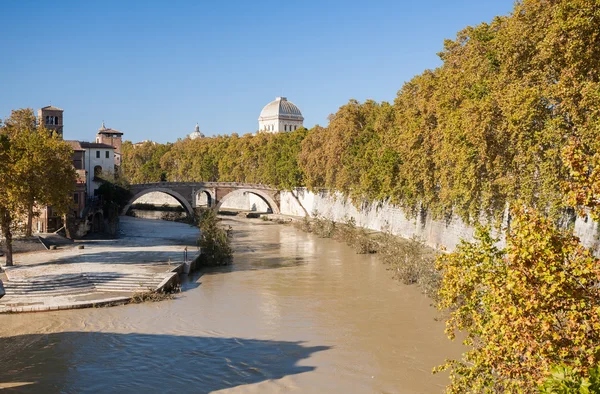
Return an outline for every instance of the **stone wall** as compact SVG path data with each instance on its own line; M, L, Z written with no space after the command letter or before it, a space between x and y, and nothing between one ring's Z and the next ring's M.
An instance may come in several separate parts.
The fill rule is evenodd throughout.
M151 192L142 196L135 201L134 204L139 203L152 204L157 206L161 206L165 205L170 206L180 206L181 204L173 197L165 193L159 192Z
M230 209L250 211L261 212L267 212L269 208L268 204L260 197L254 194L249 192L238 191L234 191L227 195L221 206L221 209Z
M358 208L339 193L330 193L326 191L314 193L301 188L291 192L287 191L281 192L281 214L296 216L314 215L316 213L320 216L339 222L343 222L350 218L354 218L358 226L378 231L389 231L396 235L406 238L417 237L421 239L428 245L435 248L443 247L450 251L454 250L459 243L461 239L473 240L474 227L466 224L459 217L453 217L448 220L433 220L429 213L424 212L416 217L408 217L402 209L385 202L366 204ZM598 231L598 224L588 219L577 218L574 229L575 233L587 247L592 247L599 256L598 247L600 235Z

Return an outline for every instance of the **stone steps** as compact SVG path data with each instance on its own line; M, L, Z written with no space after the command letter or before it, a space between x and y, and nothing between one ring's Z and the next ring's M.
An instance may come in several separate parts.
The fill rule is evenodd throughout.
M79 274L65 275L58 278L37 278L33 279L9 281L5 282L6 295L9 299L15 297L19 298L26 297L44 297L80 295L92 294L96 292L108 292L131 293L155 291L158 287L171 273L153 274L140 274L130 275L106 273L87 273L85 274Z
M85 292L93 292L96 290L91 284L86 286L74 286L53 288L41 289L21 289L17 290L13 289L9 289L5 292L7 296L19 295L26 296L55 296L64 295L79 294Z

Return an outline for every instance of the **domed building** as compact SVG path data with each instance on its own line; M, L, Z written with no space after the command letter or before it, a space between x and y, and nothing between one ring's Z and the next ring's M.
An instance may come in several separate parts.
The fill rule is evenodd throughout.
M195 129L195 131L189 134L189 138L193 140L194 139L198 138L202 138L206 137L200 132L199 126L200 125L196 124Z
M275 133L285 131L293 131L303 126L303 121L304 119L301 112L297 106L291 102L285 97L277 97L276 99L265 106L262 111L258 119L259 123L259 131Z

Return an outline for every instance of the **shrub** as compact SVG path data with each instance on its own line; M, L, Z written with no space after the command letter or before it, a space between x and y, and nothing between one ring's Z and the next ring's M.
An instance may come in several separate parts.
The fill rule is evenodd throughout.
M233 250L230 245L232 236L232 227L224 228L218 224L220 220L214 210L210 209L205 210L200 210L198 216L199 226L201 234L197 244L201 247L200 264L208 266L214 266L227 265L232 262L233 254Z
M312 232L311 222L309 217L307 216L306 216L301 220L303 221L297 222L295 223L296 227L303 231L308 232L308 233Z
M424 245L423 241L415 237L408 240L395 236L390 233L384 233L379 242L383 262L387 264L393 272L395 278L406 284L417 284L426 295L435 298L440 285L441 275L439 271L435 269L435 260L433 252Z
M332 220L327 219L319 217L314 219L312 227L312 231L320 237L323 238L331 238L335 235L336 229L336 223Z

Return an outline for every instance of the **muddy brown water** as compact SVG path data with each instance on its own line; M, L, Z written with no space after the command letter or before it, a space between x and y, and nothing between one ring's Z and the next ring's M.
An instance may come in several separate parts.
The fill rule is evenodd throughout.
M292 227L254 220L225 219L234 229L235 260L233 266L198 273L184 282L182 292L174 300L116 307L0 316L0 387L3 392L62 393L102 392L121 393L202 393L215 391L253 393L305 392L314 393L441 393L447 382L447 374L431 375L431 369L449 357L458 357L462 349L460 344L451 342L443 335L444 323L435 319L439 315L417 288L398 283L375 256L357 255L346 245L299 231ZM171 223L164 222L164 230L167 234Z

